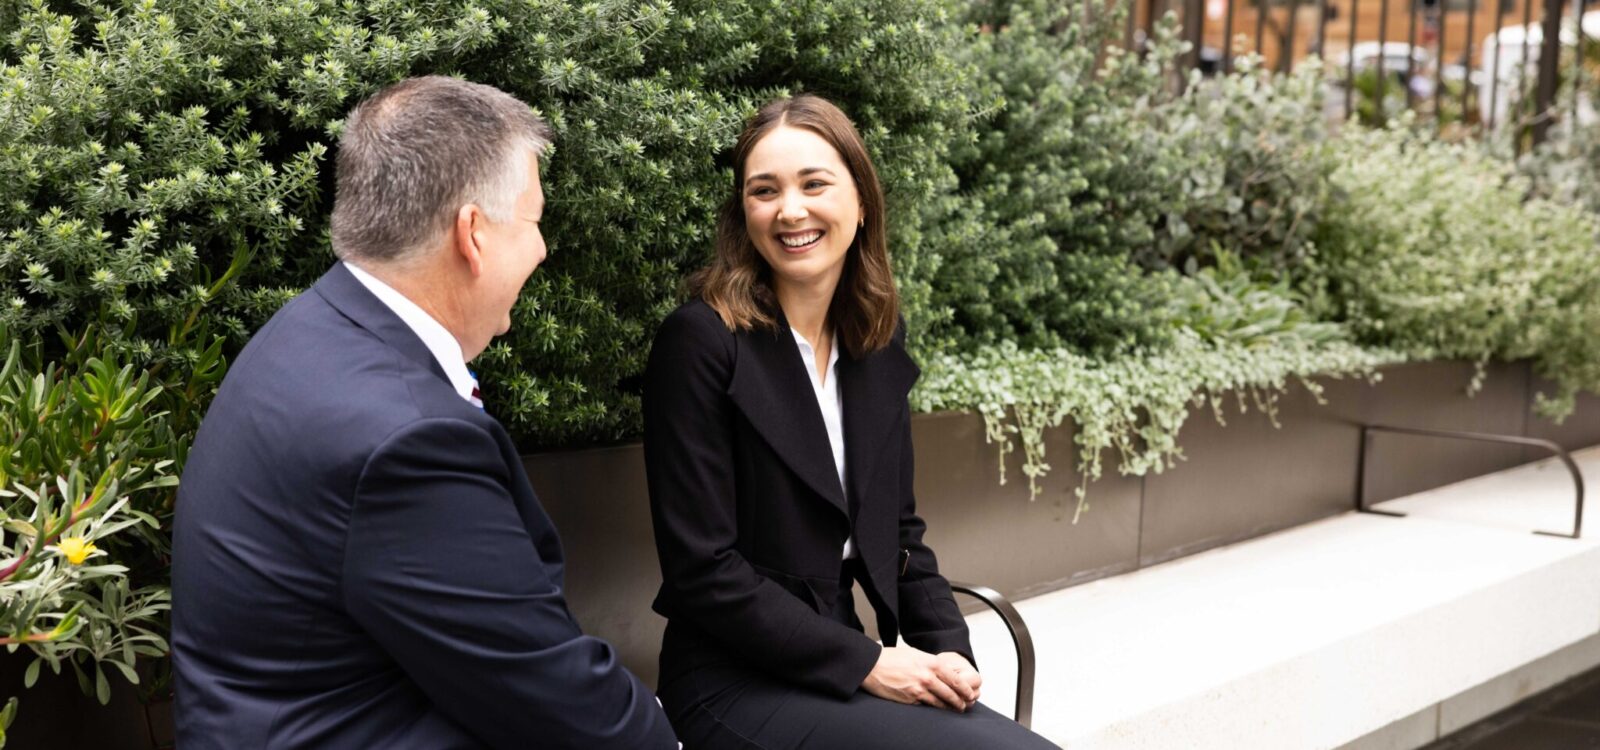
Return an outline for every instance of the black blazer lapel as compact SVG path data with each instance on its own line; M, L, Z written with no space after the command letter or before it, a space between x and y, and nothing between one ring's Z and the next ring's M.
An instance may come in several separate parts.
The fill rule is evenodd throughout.
M824 423L807 373L790 329L782 321L774 330L753 330L742 332L736 336L740 348L728 392L730 398L783 461L809 486L833 505L847 518L849 514Z
M897 340L886 348L857 359L841 354L837 370L842 401L846 459L846 475L851 497L857 498L857 506L863 500L877 460L886 445L893 440L901 410L908 408L907 396L921 372Z
M448 376L427 347L403 320L371 292L345 267L344 263L338 262L320 278L312 288L337 310L359 326L373 333L387 344L448 382Z

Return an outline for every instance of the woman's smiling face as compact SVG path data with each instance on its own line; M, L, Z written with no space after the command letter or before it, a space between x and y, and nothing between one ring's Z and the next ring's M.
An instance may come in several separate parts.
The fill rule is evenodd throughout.
M745 159L742 198L747 230L753 244L774 272L774 282L790 286L836 285L863 214L855 181L837 150L822 137L811 130L780 125L757 141Z

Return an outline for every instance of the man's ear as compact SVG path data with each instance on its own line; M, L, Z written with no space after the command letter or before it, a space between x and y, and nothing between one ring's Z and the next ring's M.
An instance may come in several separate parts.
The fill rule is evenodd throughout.
M453 248L467 264L471 273L475 277L481 276L483 269L483 249L479 233L484 229L487 218L476 204L465 204L457 211L453 235Z

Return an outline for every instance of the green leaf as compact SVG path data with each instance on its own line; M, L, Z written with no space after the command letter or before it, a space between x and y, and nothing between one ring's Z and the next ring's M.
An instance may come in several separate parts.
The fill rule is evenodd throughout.
M109 682L106 678L103 670L98 664L95 669L95 695L100 704L105 705L109 703L110 697L110 687Z
M125 678L131 683L137 685L140 681L139 677L135 670L128 664L120 661L108 661L109 664L118 669Z

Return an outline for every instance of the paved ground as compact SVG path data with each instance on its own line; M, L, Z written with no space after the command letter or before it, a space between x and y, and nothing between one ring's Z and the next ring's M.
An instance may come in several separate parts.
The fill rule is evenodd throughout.
M1424 750L1600 750L1600 668L1579 676L1479 723L1427 746Z

